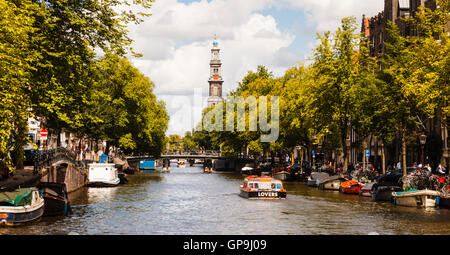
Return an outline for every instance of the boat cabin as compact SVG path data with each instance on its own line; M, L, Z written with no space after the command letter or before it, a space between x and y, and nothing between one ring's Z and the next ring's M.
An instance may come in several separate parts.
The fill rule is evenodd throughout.
M93 164L88 164L89 171L88 172L88 180L89 178L88 186L115 186L119 184L120 180L118 176L118 172L116 168L115 169L114 164L104 163L106 164L98 163L91 163Z
M247 198L286 198L286 192L281 181L273 178L269 176L250 176L245 178L240 188L241 192L240 195Z

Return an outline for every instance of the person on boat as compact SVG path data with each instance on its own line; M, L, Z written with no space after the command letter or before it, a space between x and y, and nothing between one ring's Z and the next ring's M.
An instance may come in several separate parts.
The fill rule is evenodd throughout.
M432 172L432 168L431 168L430 164L427 164L425 168L427 171L431 173Z

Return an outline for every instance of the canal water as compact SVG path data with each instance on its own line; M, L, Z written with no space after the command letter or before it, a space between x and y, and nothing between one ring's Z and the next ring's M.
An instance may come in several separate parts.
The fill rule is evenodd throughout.
M352 195L347 195L334 191L323 191L313 188L307 187L305 183L293 182L285 182L288 193L286 200L247 200L239 196L239 186L243 178L237 173L204 173L201 167L178 168L172 164L170 173L138 173L130 176L128 184L107 188L83 188L70 194L73 216L44 218L34 223L12 228L0 228L0 234L24 234L39 235L43 234L64 235L70 234L91 235L225 235L276 235L293 234L298 235L313 234L364 235L377 233L382 235L401 234L450 234L450 209L424 209L400 207L388 203L374 202L369 198Z

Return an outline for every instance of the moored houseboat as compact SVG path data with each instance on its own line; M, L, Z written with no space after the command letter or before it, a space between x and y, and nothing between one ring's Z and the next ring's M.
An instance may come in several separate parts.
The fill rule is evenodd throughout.
M395 205L413 207L436 207L439 203L439 197L440 193L437 191L425 189L423 190L412 189L412 190L405 191L393 192L392 197L393 195L393 202Z
M40 219L44 212L44 199L41 192L36 188L20 188L10 192L4 192L0 193L0 225L13 226L18 225Z
M246 177L240 187L240 196L245 198L252 199L282 199L286 198L286 191L284 188L281 180L275 179L269 176L259 176L253 175L255 176L250 176Z
M114 164L104 163L94 163L92 164L88 164L88 181L89 179L87 186L94 187L106 187L117 186L120 182L120 178L119 178L117 169L114 166Z
M142 172L155 172L156 168L155 160L149 159L145 160L141 160L139 163L139 171Z
M54 182L40 182L37 186L38 189L42 191L44 200L44 212L43 216L67 216L72 214L72 213L65 182L60 183Z

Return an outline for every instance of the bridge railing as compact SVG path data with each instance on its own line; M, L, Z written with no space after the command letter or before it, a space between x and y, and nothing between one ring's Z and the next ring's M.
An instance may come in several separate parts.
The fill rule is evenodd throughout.
M70 162L79 168L83 168L84 164L81 162L76 160L76 156L75 152L72 151L65 148L57 148L55 149L46 150L40 151L35 151L33 159L34 163L34 174L37 174L42 168L46 166L50 166L53 162L56 162L60 160L65 160Z
M219 155L220 153L220 151L207 150L203 151L187 151L173 150L169 150L165 152L164 151L163 155Z

